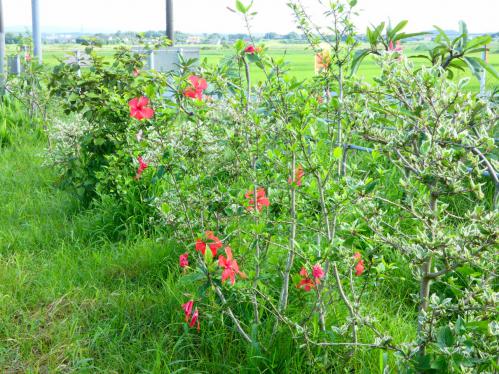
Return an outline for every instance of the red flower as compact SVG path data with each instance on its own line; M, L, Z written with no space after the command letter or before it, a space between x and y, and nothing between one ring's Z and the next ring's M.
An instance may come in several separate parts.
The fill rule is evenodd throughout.
M149 165L145 162L143 160L142 156L138 156L137 161L138 159L139 165L139 166L137 170L137 173L135 177L136 180L140 179L141 176L144 170L148 168Z
M257 190L256 199L256 203L258 211L262 210L263 206L269 207L270 203L267 197L266 198L266 193L264 188L258 188ZM249 205L246 209L250 211L253 210L255 205L255 201L252 197L255 191L251 190L245 194L245 198L249 200Z
M227 257L226 259L223 255L219 256L218 262L220 267L224 269L222 273L222 283L226 281L229 277L232 284L234 286L236 273L244 279L247 276L242 272L240 271L236 260L233 259L232 254L231 248L227 246L225 250Z
M315 264L317 265L314 265L312 270L312 274L315 279L316 284L319 284L321 279L323 278L325 274L320 264Z
M187 97L199 100L202 100L203 96L203 91L207 89L208 85L205 79L204 79L197 76L193 75L188 78L191 85L191 86L185 89L183 94Z
M184 268L188 266L189 265L188 258L188 253L185 253L179 256L179 264L181 268Z
M297 167L295 171L295 179L293 180L290 178L288 179L288 183L291 184L294 182L297 186L301 186L302 184L302 178L304 175L304 171L301 165Z
M254 54L256 52L256 48L252 45L248 45L245 49L244 52L248 54Z
M329 51L327 50L323 50L315 55L315 69L316 73L318 73L329 68L331 64L331 55Z
M196 324L197 322L197 331L200 331L200 324L198 318L199 316L198 309L196 308L192 316L192 318L189 324L189 327L193 328Z
M199 252L200 251L204 257L205 254L206 248L206 243L204 243L201 239L197 239L195 247L195 250Z
M365 269L361 254L358 252L356 252L353 257L354 257L355 260L357 260L357 264L355 266L355 273L357 276L361 276L363 273Z
M302 268L299 273L302 278L299 283L296 287L298 288L302 288L307 292L311 290L311 289L315 287L315 285L311 278L309 277L308 272L305 267L302 267ZM314 277L317 275L319 275L316 271L315 267L314 265L313 273Z
M194 302L195 301L191 300L181 306L184 311L185 315L185 321L188 322L190 318L189 327L193 327L197 324L197 328L198 332L200 329L200 325L198 319L199 315L197 307L194 312L193 314L192 311ZM191 317L192 314L192 319Z
M302 268L299 273L300 275L300 276L304 277L308 277L308 271L304 268L306 267L302 267Z
M217 250L223 246L222 242L221 241L218 237L216 237L212 231L206 231L205 236L210 240L213 242L208 244L214 258L217 254Z
M145 97L141 97L139 98L135 98L129 101L130 112L130 116L135 118L139 120L152 118L154 114L154 110L147 106L149 103L149 99Z
M365 269L363 260L361 260L356 264L355 269L355 273L357 276L361 276L363 273Z
M193 305L194 301L192 300L191 300L181 306L185 314L185 321L187 322L191 316L192 312Z
M31 55L28 53L26 53L25 56L25 60L26 62L30 62L32 59Z
M303 288L306 292L310 291L313 287L314 289L315 285L313 281L309 278L305 278L301 280L297 286L297 288Z
M138 77L140 74L140 70L138 68L134 68L133 72L133 76L136 77Z
M400 54L403 50L403 48L399 39L398 41L397 39L395 47L394 46L393 41L390 41L388 49L388 51L395 52L399 52Z
M220 239L214 235L213 231L207 231L206 230L205 235L207 239L207 242L202 241L201 239L198 239L196 243L196 251L200 251L203 255L204 256L205 255L206 247L208 245L214 258L217 254L217 250L223 246L223 245ZM207 243L208 241L212 241L208 243Z

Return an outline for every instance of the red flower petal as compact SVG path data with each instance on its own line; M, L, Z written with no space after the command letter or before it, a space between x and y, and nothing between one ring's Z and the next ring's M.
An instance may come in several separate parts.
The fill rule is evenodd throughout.
M206 248L206 243L205 243L200 239L199 238L196 242L195 249L196 251L200 251L204 257L205 254Z

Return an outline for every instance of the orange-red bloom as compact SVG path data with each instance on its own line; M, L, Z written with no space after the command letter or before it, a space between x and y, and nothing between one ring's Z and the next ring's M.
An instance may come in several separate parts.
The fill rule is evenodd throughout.
M188 79L191 85L184 90L184 95L187 97L199 100L202 100L203 96L203 92L207 89L208 85L205 79L199 77L194 75L193 75L188 78Z
M295 176L294 180L291 178L288 179L288 183L291 184L294 182L297 186L301 186L302 184L302 179L304 175L304 171L302 166L300 165L296 168L295 172Z
M309 277L308 272L303 266L299 273L302 278L299 283L296 287L298 288L302 288L307 292L311 290L311 289L315 287L315 284L313 280Z
M201 252L204 257L205 253L207 245L208 245L214 258L217 254L217 250L223 246L222 242L221 241L218 237L214 235L213 231L206 231L205 234L207 240L205 243L202 239L198 239L197 238L195 250Z
M300 276L304 277L308 277L308 271L304 268L306 267L302 267L299 273L300 275Z
M136 180L140 179L141 176L144 170L148 168L149 165L143 160L142 156L138 156L137 161L138 159L139 165L135 178Z
M363 273L365 269L364 265L364 261L362 259L360 252L356 252L353 257L357 262L355 266L355 273L357 276L361 276Z
M307 292L314 288L315 286L314 282L309 278L305 278L301 280L297 286L297 288L302 288Z
M129 101L130 116L139 120L148 119L152 118L154 114L154 110L148 106L149 102L149 99L145 97L141 97L139 98L134 98Z
M205 234L209 241L210 239L212 242L207 244L212 252L213 257L215 257L217 254L217 250L223 246L222 242L221 241L218 237L216 237L212 231L206 231L206 233Z
M204 243L201 239L197 239L195 247L195 250L202 253L203 257L204 256L206 249L206 243Z
M263 206L269 207L270 206L270 202L268 198L266 197L266 193L264 188L261 187L257 189L256 198L256 206L258 211L262 210ZM252 189L245 194L245 198L249 200L249 205L247 206L247 210L252 211L255 207L255 199L253 198L254 192Z
M222 283L226 281L229 278L233 286L235 282L235 278L236 274L240 276L244 279L247 278L245 274L239 270L238 262L232 257L232 253L231 248L227 246L225 249L225 251L227 258L222 255L219 256L218 263L220 267L224 269L222 273Z

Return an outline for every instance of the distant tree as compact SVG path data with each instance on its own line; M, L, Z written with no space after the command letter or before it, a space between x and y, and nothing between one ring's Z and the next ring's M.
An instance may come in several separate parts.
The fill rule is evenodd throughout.
M215 44L219 42L222 38L222 35L217 33L207 34L202 40L202 43L209 44Z
M229 42L241 39L244 40L246 40L250 37L246 34L228 34Z
M8 31L5 35L5 43L8 44L18 44L20 43L22 39L22 35L9 32Z
M284 39L289 40L298 40L300 39L300 35L297 33L295 32L291 32L287 34L284 37Z
M280 35L274 32L270 32L265 34L264 39L271 40L275 39L279 39L280 37Z
M185 43L187 40L189 36L188 34L178 31L176 31L174 35L175 41L178 43Z

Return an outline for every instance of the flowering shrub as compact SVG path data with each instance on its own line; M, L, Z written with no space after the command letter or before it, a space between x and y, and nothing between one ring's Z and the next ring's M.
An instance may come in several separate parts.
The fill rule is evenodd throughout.
M155 209L154 214L178 243L179 288L185 297L179 304L179 320L200 331L205 323L214 323L213 309L229 318L223 322L246 342L265 351L278 334L290 331L292 337L312 350L325 347L348 348L345 357L360 349L376 349L395 354L400 371L449 370L470 366L491 370L494 364L494 341L498 329L492 315L495 301L493 247L497 242L495 198L486 189L497 188L496 166L490 156L495 149L493 135L497 119L496 103L463 90L465 82L452 83L440 63L415 69L404 54L400 41L409 36L399 32L405 24L388 30L386 39L380 35L385 25L369 36L373 48L360 54L374 53L382 75L372 86L347 75L361 62L351 18L356 2L331 2L328 12L336 28L331 39L317 40L317 29L299 3L290 2L299 25L316 53L323 53L318 78L302 83L287 75L285 62L272 59L252 41L235 43L233 55L216 67L183 62L177 72L162 74L142 70L141 58L121 49L111 69L93 54L93 68L78 75L72 66L57 67L52 84L53 94L64 98L66 112L81 112L91 125L90 134L78 141L78 171L88 179L80 181L88 197L102 192L126 199L137 190L139 203ZM397 342L368 307L368 297L381 279L390 278L394 267L389 256L405 261L420 289L412 304L418 312L413 321L415 338ZM491 332L473 349L465 349L467 339L477 339L476 326ZM266 79L259 84L252 84L251 67L262 70ZM237 9L249 24L252 12L238 0ZM326 55L320 42L330 43Z

